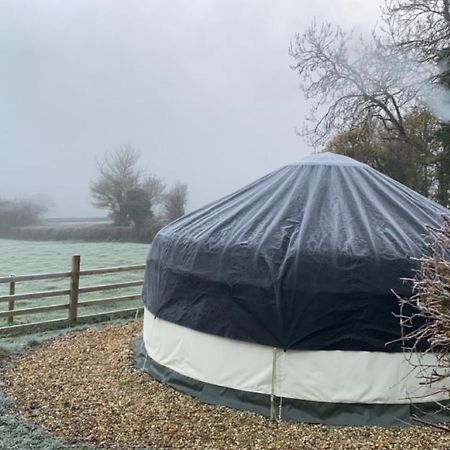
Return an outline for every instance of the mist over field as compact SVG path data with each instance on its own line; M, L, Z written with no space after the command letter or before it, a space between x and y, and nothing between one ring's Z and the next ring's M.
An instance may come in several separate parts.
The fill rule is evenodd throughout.
M377 20L379 1L335 0L331 9L329 0L319 0L313 3L295 0L280 2L254 0L242 2L236 0L152 1L43 1L9 0L0 3L0 50L3 58L0 76L0 197L12 198L35 195L46 195L53 203L47 215L54 217L70 217L107 215L92 206L88 187L97 174L96 160L105 153L127 143L142 152L142 169L160 177L170 186L179 180L187 184L189 191L188 209L192 210L218 198L285 164L298 160L312 150L294 132L301 124L306 108L296 74L290 69L289 44L295 32L302 31L316 17L337 22L366 35Z

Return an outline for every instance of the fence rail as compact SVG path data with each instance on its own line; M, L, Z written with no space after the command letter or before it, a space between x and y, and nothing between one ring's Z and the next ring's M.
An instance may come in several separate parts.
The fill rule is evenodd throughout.
M80 318L92 318L120 313L139 312L143 307L104 311L85 316L79 316L78 309L104 304L138 300L141 295L126 295L80 301L79 296L83 294L100 291L114 290L142 286L144 280L131 281L80 287L80 278L89 276L123 272L144 271L145 265L133 265L85 270L80 270L81 260L80 255L73 255L71 271L25 275L14 275L0 277L0 284L9 283L9 294L0 296L0 304L8 302L8 309L0 312L0 318L7 318L7 326L0 327L0 334L18 331L24 331L38 327L45 327L49 325L61 325L66 324L70 326L75 325ZM16 294L17 282L55 279L62 279L70 278L69 289L58 289ZM37 322L14 325L14 317L32 314L56 311L68 310L67 318L47 320ZM39 306L28 308L15 309L17 300L36 300L53 297L61 297L68 296L67 303Z

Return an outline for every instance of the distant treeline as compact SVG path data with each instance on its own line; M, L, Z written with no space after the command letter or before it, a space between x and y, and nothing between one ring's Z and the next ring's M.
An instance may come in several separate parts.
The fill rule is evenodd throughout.
M118 227L110 224L106 225L94 225L53 226L36 226L14 227L6 229L0 229L0 237L8 239L31 240L45 241L52 240L68 240L92 242L151 242L160 227L154 227L151 229L147 229L145 235L137 236L134 228L129 226L127 227Z
M151 242L156 233L168 222L154 218L144 224L138 231L131 224L126 226L116 226L109 222L86 223L87 219L83 223L75 223L68 225L63 224L64 220L43 221L42 217L48 208L45 200L38 198L16 200L0 199L0 238L27 240L71 240L97 242L113 241L122 242ZM74 218L74 222L83 222Z

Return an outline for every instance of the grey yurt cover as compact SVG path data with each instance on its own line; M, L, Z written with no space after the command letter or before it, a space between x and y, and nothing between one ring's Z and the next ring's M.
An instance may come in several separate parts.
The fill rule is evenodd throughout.
M422 256L426 245L427 225L440 226L442 216L450 211L368 166L347 157L324 153L311 156L298 163L282 167L232 194L185 216L163 228L155 237L148 256L143 295L145 307L157 317L205 333L287 349L322 350L400 351L400 344L385 345L399 337L398 319L394 314L398 308L398 302L392 290L401 295L410 295L410 285L401 281L402 277L410 277L417 264L410 258Z

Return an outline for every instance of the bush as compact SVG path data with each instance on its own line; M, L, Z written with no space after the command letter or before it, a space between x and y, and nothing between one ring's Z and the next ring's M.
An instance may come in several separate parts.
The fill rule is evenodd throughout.
M443 226L439 229L430 228L432 239L429 245L427 254L418 260L420 266L414 277L406 281L413 282L413 296L409 298L399 298L400 306L400 316L401 338L404 350L409 355L416 354L419 359L417 364L422 382L427 385L433 385L437 390L450 392L450 387L441 387L439 383L450 378L450 238L450 218L444 216ZM436 361L433 367L429 367L429 361L425 362L425 355L430 353L436 355ZM408 358L411 362L415 358Z
M0 230L7 230L13 227L34 225L40 222L40 219L43 213L47 211L47 207L43 201L35 200L13 200L15 201L0 199Z

